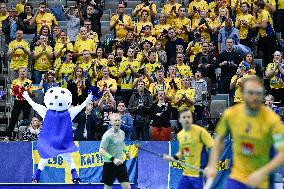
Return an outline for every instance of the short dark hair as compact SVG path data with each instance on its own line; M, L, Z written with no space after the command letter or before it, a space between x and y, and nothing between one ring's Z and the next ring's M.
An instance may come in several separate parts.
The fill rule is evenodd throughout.
M45 2L41 2L40 1L39 6L42 5L46 6L46 3Z
M25 10L27 6L31 7L32 11L33 9L33 7L31 3L27 2L24 7L24 11Z
M70 53L73 54L73 51L67 50L66 50L64 54L65 56Z
M250 7L250 6L248 2L245 1L241 3L241 5L246 4L249 9Z
M149 56L151 53L156 53L156 50L154 49L150 49L148 53Z

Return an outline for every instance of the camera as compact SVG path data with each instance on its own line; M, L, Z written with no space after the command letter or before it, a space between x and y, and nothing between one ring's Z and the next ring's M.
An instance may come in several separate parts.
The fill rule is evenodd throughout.
M199 25L201 25L207 22L205 18L201 18Z

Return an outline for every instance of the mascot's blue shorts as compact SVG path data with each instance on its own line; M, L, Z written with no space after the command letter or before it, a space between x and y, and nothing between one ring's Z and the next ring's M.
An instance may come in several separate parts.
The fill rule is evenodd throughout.
M203 181L201 177L193 177L185 176L183 175L180 180L178 187L178 189L202 189L203 187Z

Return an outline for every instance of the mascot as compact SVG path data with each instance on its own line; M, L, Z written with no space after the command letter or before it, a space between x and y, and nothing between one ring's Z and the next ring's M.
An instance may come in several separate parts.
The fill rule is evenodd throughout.
M66 161L71 171L73 183L80 183L80 179L77 173L74 161L71 155L72 152L78 151L78 147L74 144L73 138L72 121L77 114L86 106L88 102L92 100L92 96L90 93L87 98L81 105L74 107L70 107L72 102L72 95L70 91L64 88L58 87L54 87L47 90L44 97L44 102L45 106L35 103L30 97L26 91L23 93L23 97L27 100L32 107L43 119L42 129L37 142L37 147L39 154L41 158L38 165L38 168L34 174L32 180L33 183L38 183L40 178L41 173L49 159L58 155L62 156Z

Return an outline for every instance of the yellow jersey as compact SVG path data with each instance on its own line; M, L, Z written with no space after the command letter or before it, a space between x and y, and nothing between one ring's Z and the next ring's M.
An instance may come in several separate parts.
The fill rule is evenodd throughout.
M47 56L47 53L53 53L53 51L52 47L47 45L45 51L36 59L35 60L34 69L38 71L47 71L51 69L52 67L51 59ZM36 54L43 51L43 47L41 46L36 46L34 52L34 54Z
M182 30L181 34L177 34L177 38L181 38L182 39L186 42L188 42L188 35L186 31L183 26L191 27L191 20L185 17L184 18L180 19L182 18L177 18L173 20L172 27L174 27L176 31L180 30L180 29Z
M179 152L183 157L186 163L193 166L197 168L203 169L206 167L207 163L207 158L203 157L208 157L208 153L210 148L212 148L213 144L213 140L207 130L197 125L193 124L187 132L183 128L177 135L177 136L179 147ZM194 170L189 168L185 168L183 172L183 175L193 177L200 177L201 174L200 171Z
M120 19L117 25L116 23L115 29L116 37L117 38L121 40L125 38L128 32L128 30L121 24L123 23L129 26L133 26L133 22L131 17L127 15L124 14L123 17L122 22ZM111 25L115 24L114 23L119 17L118 15L114 15L111 17L110 24Z
M61 58L63 57L66 50L73 51L73 46L71 42L68 42L67 47L68 48L64 48L61 52L59 56L59 57L56 58L55 62L54 67L57 67L58 64L61 63ZM60 52L60 50L64 45L63 43L59 42L57 43L56 44L54 48L54 53L56 53Z
M165 91L166 95L167 96L169 88L170 88L169 84L165 82L162 84L158 84L156 81L155 83L151 83L149 88L149 92L153 95L157 94L158 91L161 90Z
M278 1L278 9L284 9L284 1L280 1L282 0Z
M245 14L247 15L241 14L243 15L237 16L236 21L236 25L240 25L239 26L240 39L246 39L247 37L249 28L247 26L243 26L241 25L241 21L246 21L250 26L254 26L255 22L255 17L250 14Z
M149 75L151 75L152 78L155 78L155 73L156 75L155 69L160 67L162 65L158 62L154 62L156 63L149 63L145 64L145 68L146 68Z
M151 27L151 29L153 29L153 25L150 21L144 22L140 21L136 23L135 33L136 31L137 34L141 34L140 33L143 27L147 25Z
M117 77L118 73L118 69L119 69L117 66L113 65L108 65L109 70L110 74L114 77Z
M162 33L164 30L168 31L168 29L172 26L169 24L158 24L154 26L153 35L157 37L157 39L159 39L162 43L162 44L164 48L167 40L164 36L164 38L160 38Z
M152 45L154 46L156 42L156 38L152 36L147 37L143 36L140 41L140 43L141 43L147 40L148 41L154 44Z
M117 89L117 83L115 79L110 78L106 80L101 80L97 82L97 87L99 87L101 91L105 91L103 90L105 85L110 89L116 91Z
M0 14L0 25L2 29L2 22L6 19L8 18L9 14L8 13L5 15Z
M189 4L188 8L188 12L189 14L193 14L194 12L193 8L194 6L197 10L201 11L199 10L205 10L207 13L207 11L209 7L207 2L203 0L198 1L194 0ZM199 14L195 14L192 19L196 19L199 18Z
M192 77L193 75L191 71L191 70L190 66L184 64L180 65L177 64L176 66L177 70L177 74L178 72L177 76L180 77L185 76Z
M133 83L135 78L134 74L132 74L130 69L127 69L124 76L123 77L121 81L121 89L124 90L128 90L132 89ZM129 62L128 60L120 63L119 69L119 73L120 73L125 70L126 67L129 63L133 69L134 69L137 73L140 68L140 66L141 66L139 61L135 60L133 62Z
M188 52L189 50L190 54L190 61L191 63L194 62L195 56L200 52L202 52L202 43L200 42L196 42L190 41L192 42L189 42L187 49Z
M99 42L98 36L96 32L90 31L88 34L88 39L92 40L93 42L98 44ZM76 38L76 41L74 42L81 41L80 33L79 32Z
M242 76L244 77L238 78L237 75L234 75L231 80L231 83L234 83L236 81L235 89L234 102L244 102L243 95L241 89L242 84L243 80L244 79L249 77L251 75L245 74L247 75Z
M36 16L37 32L39 33L41 29L42 26L48 26L49 30L52 31L51 28L52 25L55 24L53 25L58 25L57 21L55 17L52 13L43 13L45 14L40 13Z
M32 92L31 87L32 89L32 81L28 79L24 79L23 81L18 78L13 80L11 85L10 94L13 96L15 96L16 99L17 100L25 100L25 98L21 95L14 94L13 88L16 86L20 87L24 87L26 91ZM16 95L18 96L16 96L14 95Z
M84 41L82 40L76 41L74 45L74 53L81 53L85 50L88 50L90 52L95 52L97 47L97 44L92 41L94 40L92 40L88 38L88 39ZM79 56L77 59L77 61L81 61L82 60L82 56Z
M173 25L172 24L174 19L176 19L178 15L177 16L174 12L170 13L172 9L172 8L174 5L177 13L178 11L178 10L182 5L178 3L173 4L173 5L170 3L167 4L166 3L162 9L161 13L168 15L167 18L167 24Z
M21 3L18 3L16 6L16 10L18 14L18 15L23 12L24 12L24 7L26 6Z
M211 38L209 30L206 25L205 23L200 25L199 26L200 20L201 19L194 19L192 22L192 27L193 29L197 29L198 28L201 32L201 39L204 41L210 42L211 40ZM214 27L214 23L213 22L210 18L207 18L205 19L210 27Z
M187 89L180 89L177 91L175 96L177 97L175 98L182 98L184 94L188 99L193 100L195 100L195 89L189 88ZM185 108L189 108L193 113L195 109L194 106L195 105L189 105L185 103L181 103L178 107L178 109L179 111Z
M78 61L77 65L82 68L84 73L84 77L85 79L90 81L93 84L91 85L95 85L98 76L96 74L96 77L93 77L93 69L97 72L97 67L95 63L94 64L93 63L94 61L94 59L91 59L87 62L83 62L85 61L79 62ZM93 66L92 68L92 63L93 65Z
M275 72L274 73L274 74L270 80L270 87L275 89L284 88L284 86L283 82L281 82L280 78L278 76L279 69L277 68ZM274 70L275 66L276 68L276 63L272 62L274 63L269 63L266 69L267 71L271 71Z
M10 68L14 70L18 70L20 67L24 67L27 68L28 66L28 55L21 49L17 48L17 49L14 53L11 58L11 63ZM8 49L12 50L16 48L15 47L19 46L23 46L24 49L28 51L31 49L29 49L29 45L26 41L22 40L19 42L16 40L14 40L9 44Z
M138 20L142 19L141 18L141 12L145 10L148 12L148 15L152 15L150 13L150 6L145 6L141 3L142 4L139 4L136 6L134 11L138 13L137 14ZM152 10L156 16L157 12L156 4L153 3L151 6L152 6ZM151 21L151 16L147 17L149 18L149 21ZM139 9L141 9L141 10L137 12ZM150 1L149 3L151 3Z
M270 152L273 145L278 150L284 150L284 128L281 124L280 117L264 105L261 106L257 116L247 116L245 108L245 104L241 103L233 106L225 111L216 128L216 134L222 138L224 138L229 132L233 140L232 148L233 152L233 165L231 169L230 177L242 183L246 184L248 181L248 176L255 171L267 164L270 160ZM260 185L259 188L263 189L267 189L269 185L269 178L267 176Z
M272 28L272 18L269 12L265 10L261 10L263 11L257 13L257 16L256 23L260 24L265 20L269 22ZM262 29L264 28L259 28L259 33L261 37L263 37L267 36L266 29L267 28Z
M59 64L57 68L56 67L56 72L58 69L59 74L58 75L58 80L60 84L61 87L66 88L67 88L67 85L68 81L72 79L75 67L75 66L76 65L71 62L67 63L63 63L61 69L59 69Z

